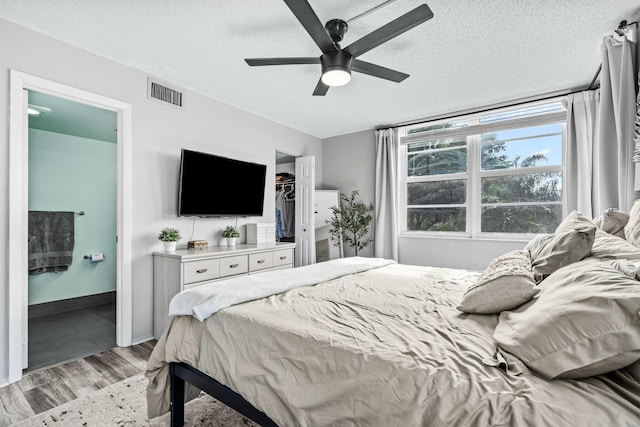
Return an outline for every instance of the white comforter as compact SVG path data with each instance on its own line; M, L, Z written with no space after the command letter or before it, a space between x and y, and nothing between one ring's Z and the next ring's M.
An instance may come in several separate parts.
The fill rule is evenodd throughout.
M322 282L332 280L347 275L361 272L395 263L395 261L380 258L350 257L328 261L288 270L276 270L253 275L243 276L214 282L183 291L175 296L170 303L169 310L169 316L192 315L201 322L221 309L234 305L282 293L298 287L314 285Z

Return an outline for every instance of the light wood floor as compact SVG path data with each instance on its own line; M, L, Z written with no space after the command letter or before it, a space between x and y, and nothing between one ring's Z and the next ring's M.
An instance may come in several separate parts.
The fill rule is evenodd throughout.
M33 371L26 373L21 380L0 389L0 427L8 426L102 388L135 375L145 370L146 363L157 341L152 340L130 347L116 347L106 351L77 360Z

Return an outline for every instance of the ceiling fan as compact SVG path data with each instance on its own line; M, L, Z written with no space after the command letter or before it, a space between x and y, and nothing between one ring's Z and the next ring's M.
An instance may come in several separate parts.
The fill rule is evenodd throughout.
M339 44L348 28L347 22L340 19L332 19L323 26L316 14L309 4L307 0L283 0L323 53L318 57L250 58L245 59L248 65L253 66L304 64L320 64L322 69L322 75L312 95L319 96L325 96L330 86L341 86L349 82L353 71L396 82L400 82L407 78L408 74L357 59L357 57L426 21L434 17L433 13L425 3L421 5L354 42L342 49Z

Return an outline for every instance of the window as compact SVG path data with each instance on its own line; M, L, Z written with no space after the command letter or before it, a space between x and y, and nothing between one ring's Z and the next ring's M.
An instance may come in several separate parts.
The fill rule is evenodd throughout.
M432 233L461 235L474 237L504 234L552 233L562 219L563 136L566 113L559 99L497 110L445 120L410 126L400 129L401 153L401 219L400 230L416 234Z

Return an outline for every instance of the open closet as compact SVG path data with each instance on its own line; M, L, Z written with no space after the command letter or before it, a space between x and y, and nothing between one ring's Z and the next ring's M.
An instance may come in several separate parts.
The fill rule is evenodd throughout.
M283 242L295 242L295 157L280 152L276 152L276 164L275 197L276 240Z
M295 216L296 208L296 157L288 154L276 151L275 203L276 233L276 240L286 242L296 242L296 220ZM332 215L332 207L340 204L340 192L336 190L322 190L314 189L309 208L311 213L310 219L311 231L310 236L313 250L310 263L343 257L342 242L335 243L330 239L328 222ZM296 248L297 251L303 250L302 245ZM304 204L302 197L297 203ZM304 209L298 209L299 212L304 212ZM300 219L306 217L302 215Z

